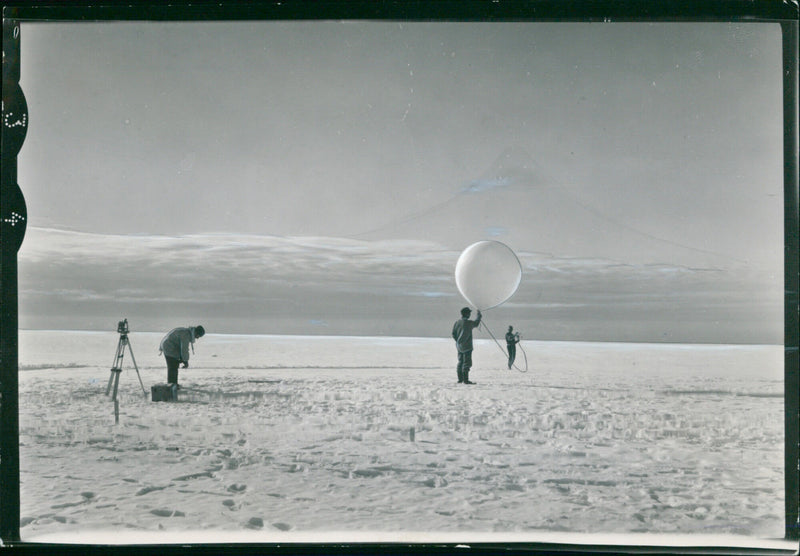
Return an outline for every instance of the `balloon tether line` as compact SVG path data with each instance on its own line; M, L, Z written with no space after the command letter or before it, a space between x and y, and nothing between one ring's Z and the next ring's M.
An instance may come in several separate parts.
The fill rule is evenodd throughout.
M504 354L508 360L508 353L501 345L489 328L484 319L482 319L481 324L487 331L503 354ZM525 352L520 343L518 343L523 354L525 362L525 368L524 370L519 367L515 364L512 364L513 368L514 368L520 372L528 372L528 363L527 356Z

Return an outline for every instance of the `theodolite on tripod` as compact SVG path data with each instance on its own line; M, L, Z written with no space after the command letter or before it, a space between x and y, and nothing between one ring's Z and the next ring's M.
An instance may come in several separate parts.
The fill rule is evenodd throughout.
M107 388L106 395L109 395L112 391L113 384L113 394L112 398L115 406L115 419L118 424L119 420L119 403L117 398L119 379L122 369L122 364L125 348L127 346L131 356L132 361L145 397L148 397L140 375L138 367L136 363L128 335L129 331L127 318L122 321L119 321L117 331L120 335L117 347L116 353Z

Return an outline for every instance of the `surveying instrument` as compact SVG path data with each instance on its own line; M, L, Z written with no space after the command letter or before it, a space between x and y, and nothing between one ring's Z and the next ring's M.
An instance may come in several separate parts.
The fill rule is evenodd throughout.
M117 398L119 380L122 369L122 363L126 345L128 349L141 386L145 397L147 396L132 349L128 336L129 330L127 318L122 321L119 321L117 331L120 335L113 366L111 370L110 376L106 392L107 397L111 393L113 384L113 394L112 398L114 402L115 414L115 422L119 424L119 402Z

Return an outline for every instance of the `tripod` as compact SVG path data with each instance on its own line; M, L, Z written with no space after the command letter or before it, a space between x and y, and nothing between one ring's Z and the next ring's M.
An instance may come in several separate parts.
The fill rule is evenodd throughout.
M113 384L113 394L112 398L115 406L115 419L118 424L119 421L119 403L117 398L119 379L122 369L122 363L126 345L130 353L132 361L145 397L146 398L147 394L142 381L128 337L129 327L126 319L118 323L118 332L120 335L113 366L111 372L106 392L107 397L112 390Z

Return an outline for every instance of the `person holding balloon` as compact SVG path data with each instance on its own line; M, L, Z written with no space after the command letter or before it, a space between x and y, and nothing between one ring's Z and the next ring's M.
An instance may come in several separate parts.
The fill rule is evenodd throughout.
M520 284L522 277L522 266L518 258L511 248L501 242L492 240L483 240L472 244L463 250L456 263L455 270L455 280L457 288L467 303L477 309L477 320L468 320L471 313L470 307L464 307L461 312L462 318L454 324L452 335L458 347L458 383L475 384L469 380L468 374L472 364L472 330L481 324L481 312L499 306L513 296ZM495 339L488 327L484 324L487 332Z
M469 380L469 372L472 365L473 338L472 335L473 329L479 327L482 315L479 309L477 312L477 318L470 321L471 309L465 306L461 311L461 318L454 323L452 334L453 339L455 340L458 353L458 363L457 367L458 383L469 384L476 384Z

